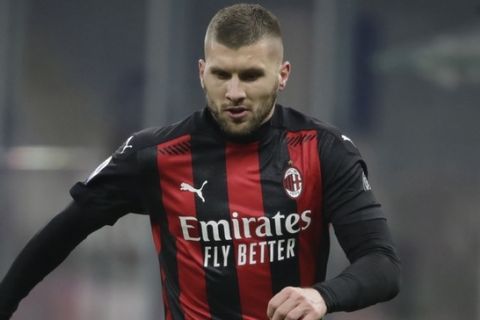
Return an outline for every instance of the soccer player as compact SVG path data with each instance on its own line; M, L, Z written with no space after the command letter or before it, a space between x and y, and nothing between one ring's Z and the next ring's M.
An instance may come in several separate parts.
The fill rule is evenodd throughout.
M146 215L150 218L161 269L166 319L320 319L328 312L356 310L394 297L399 289L399 264L380 205L375 198L368 181L366 165L352 141L335 128L276 102L277 93L286 87L291 67L283 58L283 44L278 20L260 5L237 4L220 10L212 19L206 32L203 59L199 60L199 78L206 97L206 107L182 121L166 127L146 129L131 136L83 182L75 183L70 192L74 200L30 241L16 259L0 285L0 320L9 319L21 301L37 283L62 262L73 249L92 232L106 225L112 225L120 218L130 212ZM333 225L337 237L351 264L334 279L325 279L329 247L329 225Z

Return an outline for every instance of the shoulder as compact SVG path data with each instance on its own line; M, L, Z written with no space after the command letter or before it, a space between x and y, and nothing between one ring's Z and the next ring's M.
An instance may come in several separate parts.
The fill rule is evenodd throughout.
M279 106L278 124L288 131L296 131L313 130L317 131L318 135L320 141L324 140L325 142L345 144L346 143L354 146L353 141L344 133L340 129L333 125L308 115L289 107Z
M121 154L127 156L174 139L194 133L197 129L195 124L196 120L200 117L199 112L196 112L184 119L175 123L161 127L149 127L134 133L129 137L125 141L115 152L117 154Z

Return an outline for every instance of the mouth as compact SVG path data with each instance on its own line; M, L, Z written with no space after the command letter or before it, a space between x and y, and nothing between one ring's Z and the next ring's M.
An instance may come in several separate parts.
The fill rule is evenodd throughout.
M224 111L232 120L237 121L241 120L245 117L246 117L249 111L249 109L244 106L234 106L232 107L227 107Z

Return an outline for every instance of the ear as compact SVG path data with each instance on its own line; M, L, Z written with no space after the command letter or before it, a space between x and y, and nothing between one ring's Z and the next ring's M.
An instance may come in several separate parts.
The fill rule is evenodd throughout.
M279 90L281 91L285 89L291 70L291 64L287 61L286 61L282 63L279 74Z
M205 64L205 60L201 59L198 60L199 75L200 83L203 90L204 88L204 81L203 76L204 78Z

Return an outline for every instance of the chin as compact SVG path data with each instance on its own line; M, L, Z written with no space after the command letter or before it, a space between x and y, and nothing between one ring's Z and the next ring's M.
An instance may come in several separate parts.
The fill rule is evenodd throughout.
M224 131L226 135L233 137L237 137L239 138L247 136L254 132L257 128L257 127L250 124L232 125L232 123L224 122L220 124L223 131Z
M237 137L242 137L247 136L253 132L254 130L249 129L251 128L234 129L229 127L227 128L224 127L223 130L228 136Z

